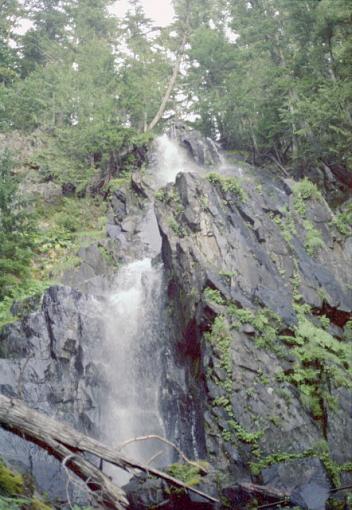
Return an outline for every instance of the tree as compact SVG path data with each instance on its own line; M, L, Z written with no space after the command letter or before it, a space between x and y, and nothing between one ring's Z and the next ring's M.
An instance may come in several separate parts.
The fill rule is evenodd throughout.
M18 191L18 181L12 174L13 166L13 162L8 151L0 154L0 299L12 294L19 282L27 277L29 272L29 267L32 257L33 235L33 219L26 209Z
M189 60L188 75L184 81L184 92L196 98L191 107L199 116L198 125L205 134L218 137L227 148L234 148L250 151L258 161L273 160L279 165L288 164L298 166L327 164L333 168L337 166L351 168L351 89L349 85L351 77L351 31L352 5L346 0L333 2L329 0L297 2L286 0L239 0L235 2L223 0L220 15L206 4L203 10L195 10L188 54ZM176 4L185 11L184 1L180 1Z
M20 9L17 0L3 0L0 7L1 11L0 22L0 86L3 84L8 85L17 77L17 52L10 44L15 38L14 29L20 13Z

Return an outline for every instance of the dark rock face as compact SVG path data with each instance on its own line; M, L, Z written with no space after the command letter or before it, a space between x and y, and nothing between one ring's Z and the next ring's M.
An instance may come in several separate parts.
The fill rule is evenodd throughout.
M106 385L103 368L96 361L105 326L97 309L119 266L144 257L158 257L162 236L162 257L165 268L165 303L160 312L160 337L167 339L162 354L163 368L160 404L167 434L189 457L209 460L214 470L202 482L201 489L210 494L224 496L232 507L244 507L252 498L238 490L238 482L257 482L291 495L291 502L310 510L324 508L333 482L337 483L329 462L341 466L350 461L352 438L351 389L329 375L330 364L313 366L313 380L296 381L306 366L297 362L297 341L306 346L325 315L331 324L320 330L322 341L329 335L343 345L352 341L349 323L352 311L352 238L343 237L333 225L333 214L323 199L303 199L304 207L297 208L294 183L241 163L241 167L224 167L222 178L206 178L204 168L199 174L179 174L175 184L164 188L153 209L154 194L153 183L136 172L128 184L112 193L106 239L81 248L79 265L63 275L64 286L50 288L42 298L14 304L13 311L21 320L4 328L0 335L0 392L25 399L30 406L69 422L81 430L94 435L99 433L99 411ZM65 500L65 484L57 464L31 445L0 429L0 454L18 466L31 469L40 486ZM205 509L214 507L190 494L171 493L164 483L141 476L126 487L132 508L139 509L161 505L166 509ZM177 124L173 129L173 135L199 165L212 166L220 162L215 144ZM316 390L314 410L303 390ZM309 335L299 331L303 316L309 321ZM351 484L350 473L341 468L341 482ZM339 374L346 372L351 359L344 359ZM320 393L317 377L326 385ZM331 356L337 347L332 343Z
M343 328L352 315L352 261L349 240L339 235L332 223L332 214L324 199L306 199L304 210L297 211L293 182L248 167L245 174L236 181L242 188L243 199L228 186L231 181L209 181L195 174L179 174L175 186L169 185L165 190L164 199L156 202L156 212L163 241L162 254L169 278L169 299L173 309L175 328L178 333L175 350L182 352L191 397L200 402L202 419L197 422L199 436L204 438L207 455L211 463L227 474L227 483L247 477L294 494L302 508L324 508L329 495L331 482L322 463L318 445L327 440L331 459L340 465L350 461L352 438L352 418L347 402L351 402L351 389L334 388L335 382L329 390L337 405L323 411L324 417L314 414L302 395L302 387L289 377L297 369L297 361L287 339L294 336L303 306L313 323L317 316L326 314L330 319L330 334L342 342L352 342ZM267 329L259 320L266 315L265 323L279 321L270 345L266 344ZM320 239L318 249L310 250L308 241L311 231ZM308 492L316 495L317 506L311 506ZM236 313L241 320L232 320ZM281 335L287 341L280 344ZM346 472L342 478L350 481ZM258 459L266 459L261 465Z
M102 332L102 326L95 312L96 301L68 287L51 287L44 295L38 309L25 317L19 322L4 328L0 337L0 353L1 391L5 394L23 399L33 408L55 416L57 419L66 421L90 434L96 434L95 426L99 423L99 401L104 388L101 371L94 361L94 355L99 344ZM59 464L35 447L0 429L0 454L17 466L31 471L40 487L51 492L52 496L65 497L65 486Z
M112 249L112 253L120 263L130 262L147 255L156 256L160 251L160 236L152 205L154 192L150 185L136 173L132 177L130 184L123 189L119 189L112 194L111 203L111 208L108 218L107 233L109 238L113 244Z
M212 139L203 137L200 132L194 130L190 130L186 125L181 122L177 122L172 125L169 130L169 136L178 141L181 146L185 147L193 160L200 166L213 166L220 163L220 157L218 148L216 144Z

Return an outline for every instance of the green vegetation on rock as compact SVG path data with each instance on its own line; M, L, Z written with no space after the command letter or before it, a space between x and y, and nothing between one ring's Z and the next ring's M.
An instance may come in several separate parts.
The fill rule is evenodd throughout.
M7 467L0 459L0 506L1 510L20 510L24 509L33 510L52 510L52 506L39 499L38 497L33 496L30 484L26 484L24 477L20 474Z
M219 186L220 190L225 194L229 193L235 196L242 201L245 201L247 197L246 193L243 189L239 180L235 177L226 177L214 172L207 174L207 178L210 183Z
M226 412L227 416L226 427L222 428L221 435L224 441L231 442L238 440L256 447L258 439L262 436L262 432L250 432L244 429L236 420L235 415L231 401L233 395L232 368L231 337L229 326L224 316L218 315L214 320L211 331L205 334L205 340L211 344L215 354L219 361L220 368L223 369L226 375L225 379L216 380L216 384L224 391L224 395L213 400L212 405L223 408Z

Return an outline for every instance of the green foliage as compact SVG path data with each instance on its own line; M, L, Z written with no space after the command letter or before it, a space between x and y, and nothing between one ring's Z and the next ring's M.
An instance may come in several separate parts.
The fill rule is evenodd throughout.
M227 148L251 152L257 161L274 158L281 164L287 163L303 168L307 165L321 165L322 161L329 165L351 168L352 159L351 152L351 27L347 22L351 17L351 4L345 0L293 2L285 0L263 0L254 2L223 0L205 4L191 36L189 54L191 65L184 87L188 95L190 86L198 101L190 106L199 116L197 124L209 137L218 134Z
M312 456L314 452L311 449L301 453L295 453L277 452L269 455L263 458L259 461L250 463L251 471L253 475L258 476L262 470L274 464L292 461L301 459Z
M200 468L192 464L184 464L176 463L168 466L167 470L168 474L190 486L195 486L199 484L201 480Z
M247 197L245 192L242 187L239 181L236 177L226 177L219 174L213 172L208 174L207 178L210 183L218 186L224 194L228 193L234 195L242 201L245 201Z
M204 290L204 293L203 293L206 300L211 301L217 304L221 305L225 304L225 301L220 292L216 289L212 289L208 287Z
M22 494L24 491L24 482L23 478L20 474L16 473L9 468L0 460L0 494L4 496L14 496Z
M2 496L0 494L0 506L1 510L21 510L23 509L23 505L27 505L30 501L26 498L21 498L15 497L11 498Z
M352 200L344 208L344 209L336 215L332 223L336 226L337 230L344 236L352 236Z
M352 319L345 324L344 331L344 338L347 342L351 342L352 344Z
M282 374L282 378L298 387L300 391L302 400L310 409L315 418L323 418L327 406L333 409L336 404L330 393L331 386L352 388L352 377L350 352L352 347L349 342L339 340L335 338L326 331L312 322L304 313L298 311L298 323L293 337L281 337L282 341L291 346L290 354L295 356L296 362L291 371L287 375Z
M59 281L61 276L64 271L77 265L81 260L76 256L79 247L92 241L97 240L104 236L105 226L104 205L97 200L90 198L64 198L58 205L49 205L44 202L38 202L35 209L37 228L36 232L32 232L30 236L31 245L30 258L26 271L25 278L15 281L10 290L0 302L0 327L17 319L10 311L14 301L21 301L31 296L41 295L49 286Z
M257 332L256 341L257 346L261 348L267 348L275 351L280 354L280 348L276 345L278 337L278 333L281 323L280 319L275 313L268 309L264 309L255 311L243 308L242 309L237 307L233 304L231 304L228 309L230 315L232 319L232 327L237 328L242 324L249 324L255 328Z
M185 235L185 231L183 227L176 219L172 217L168 220L168 224L171 229L177 236L182 237Z
M162 202L166 202L168 199L168 193L166 189L161 189L155 192L155 199Z
M0 458L0 510L53 510L53 506L36 495L33 494L33 482L26 483L23 476L6 466ZM91 507L82 507L74 505L72 510L92 510Z
M309 220L304 220L303 224L305 229L305 240L304 244L307 252L310 256L315 256L319 250L321 248L325 245L320 233L313 225Z
M225 395L213 400L213 406L222 407L226 412L228 418L226 424L226 428L222 428L221 434L224 441L230 442L234 442L235 438L245 443L252 445L253 448L257 447L257 441L262 437L262 432L249 432L242 427L236 420L231 401L233 393L232 382L232 365L231 342L231 337L227 322L224 316L217 316L214 321L211 332L205 334L205 340L213 346L214 352L219 360L219 365L224 371L226 375L225 380L217 380L216 384L225 391Z
M13 295L15 289L19 283L27 279L29 275L29 268L32 258L32 254L34 227L33 217L18 193L18 181L13 173L14 164L9 153L6 151L0 155L0 299Z
M294 208L301 216L305 216L306 210L306 201L311 200L316 200L321 201L322 197L316 185L306 178L294 183L293 188L292 186L294 201Z

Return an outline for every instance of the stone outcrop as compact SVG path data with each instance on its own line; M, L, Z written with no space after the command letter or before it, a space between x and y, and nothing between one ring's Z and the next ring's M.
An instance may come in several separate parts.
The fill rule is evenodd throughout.
M228 475L223 484L250 478L290 493L296 491L297 503L310 488L317 501L322 497L321 509L333 483L350 482L351 478L343 466L351 461L352 419L350 414L352 343L350 324L352 308L351 237L341 236L334 226L333 214L322 196L306 194L293 182L281 179L265 171L246 167L239 174L228 169L225 177L212 174L207 179L195 174L179 174L174 185L169 185L156 203L156 212L163 240L162 254L168 277L169 299L174 313L175 331L179 331L174 350L183 353L191 396L202 403L203 420L198 423L198 436L204 438L206 452L211 463ZM336 379L332 374L340 361L329 354L342 345L341 360ZM327 458L336 463L335 470L327 468ZM305 348L308 354L315 349L320 352L304 355ZM303 326L311 328L306 334ZM316 345L311 339L316 334Z
M236 482L263 484L291 496L291 502L305 508L323 508L332 488L351 481L350 471L352 435L351 399L352 327L352 237L336 228L336 216L314 187L305 181L298 183L246 164L221 166L220 173L206 173L222 161L214 143L178 124L172 134L200 167L198 173L180 173L175 182L156 192L152 175L135 173L129 183L111 192L106 238L80 249L78 266L62 275L64 286L51 287L41 298L14 304L13 313L22 319L3 329L0 336L1 394L22 397L31 406L69 422L85 432L98 436L100 406L106 386L97 355L104 331L103 307L104 296L119 266L144 257L158 258L161 240L165 286L164 305L161 310L161 337L167 339L162 352L163 368L160 404L168 437L190 457L205 459L211 464L210 475L201 480L204 491L237 503ZM19 466L30 467L41 486L60 497L65 489L65 481L59 482L59 467L5 431L0 431L1 454ZM165 502L168 490L164 483L143 478L131 481L129 495L133 508L145 508ZM184 495L170 503L170 508L205 508L203 503ZM311 497L321 506L312 507Z
M25 315L22 320L7 326L2 330L0 338L0 351L1 393L7 396L16 396L23 399L33 408L55 416L93 435L97 434L96 426L99 422L99 402L104 391L104 382L95 358L103 330L103 325L96 312L97 304L96 300L68 287L50 287L32 313ZM50 491L51 495L59 498L66 497L64 477L58 463L34 447L1 429L0 434L1 455L18 468L29 470L41 488Z

